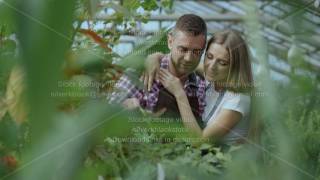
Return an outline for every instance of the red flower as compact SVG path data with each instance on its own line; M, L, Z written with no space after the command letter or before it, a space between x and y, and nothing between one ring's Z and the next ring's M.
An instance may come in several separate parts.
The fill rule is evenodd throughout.
M17 166L17 161L15 157L10 155L9 155L2 157L2 162L8 167L12 169L16 168Z

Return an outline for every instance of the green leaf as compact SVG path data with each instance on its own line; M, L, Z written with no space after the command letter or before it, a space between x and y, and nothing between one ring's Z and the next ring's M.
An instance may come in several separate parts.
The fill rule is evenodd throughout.
M132 11L137 9L140 5L140 1L138 0L127 0L123 1L123 7L124 7L129 10Z
M161 0L161 5L164 7L168 7L166 8L172 9L173 5L173 0Z
M221 174L221 170L220 170L217 168L209 164L205 163L200 163L199 165L199 169L206 171L210 173Z
M171 154L173 151L173 149L167 148L162 150L161 149L160 155L163 156Z
M209 163L215 163L219 162L219 161L218 157L217 157L210 153L207 154L201 158L204 158L202 159Z
M16 42L10 39L8 39L0 41L1 43L0 48L1 46L0 51L1 56L3 56L3 53L6 53L12 56L14 56L14 55L16 48Z
M208 149L212 147L212 145L204 143L205 144L200 144L202 145L198 148L201 150L205 150Z
M238 150L242 148L244 146L238 145L240 146L231 146L229 150L227 151L230 153Z
M0 1L0 17L1 21L0 28L0 38L3 37L10 35L16 31L16 26L14 16L16 12L11 8L9 7L10 6L15 5L15 1L13 0L8 0L5 2L9 4L9 6L6 3Z
M150 11L157 9L158 7L156 0L144 0L141 4L141 5L145 10Z
M120 66L127 67L138 70L138 71L142 70L143 66L143 63L147 55L151 52L164 52L164 53L168 52L168 48L166 44L166 33L168 32L160 31L158 35L150 38L140 45L137 46L131 53L127 55L119 62L118 63Z
M157 171L155 170L157 170L155 165L150 163L151 162L145 161L147 162L140 162L136 163L134 170L130 173L126 179L131 180L141 179L142 180L156 179Z
M17 124L11 118L9 114L10 113L6 113L2 120L0 120L0 145L1 143L4 147L9 149L13 151L17 149L18 147L18 141L19 129Z

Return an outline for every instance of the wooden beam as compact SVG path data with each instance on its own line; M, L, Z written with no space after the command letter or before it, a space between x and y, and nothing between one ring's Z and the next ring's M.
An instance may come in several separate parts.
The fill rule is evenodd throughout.
M318 35L314 34L310 34L310 35L297 36L298 40L302 42L304 42L313 46L317 48L318 49L320 49L320 43L319 45L320 39L320 38ZM292 34L292 29L286 21L282 21L284 22L280 22L274 30L279 32L280 33L285 35L289 35ZM267 14L261 14L260 22L266 26L270 27L272 28L274 23L280 21Z
M277 57L279 57L279 60L283 60L285 63L289 63L285 60L287 60L287 51L284 51L277 48L271 45L270 47L269 45L268 51L273 54ZM303 63L308 67L301 67L301 69L313 72L314 73L318 73L320 68L320 67L313 64L306 60L306 58L310 58L309 56L305 55L304 58L305 58Z
M243 20L243 17L240 15L232 13L228 13L226 14L214 15L210 15L200 16L206 21L225 21L238 22ZM150 16L149 21L176 21L181 15L174 14L172 15L151 15L151 18ZM98 14L95 18L95 20L102 20L100 21L107 20L111 20L115 19L114 17L104 14Z
M288 72L274 65L270 64L268 64L268 65L270 69L271 70L272 70L281 74L282 74L286 76L290 76L290 72ZM260 62L254 58L252 59L252 63L256 63L256 64L260 65Z

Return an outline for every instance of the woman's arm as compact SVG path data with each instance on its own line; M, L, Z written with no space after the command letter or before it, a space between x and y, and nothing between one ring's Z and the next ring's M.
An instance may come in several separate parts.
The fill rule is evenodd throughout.
M175 95L176 99L179 109L183 122L184 126L189 129L196 134L203 138L210 138L219 139L226 135L237 123L241 118L241 113L231 110L223 110L218 114L217 118L214 123L212 123L206 127L202 130L199 126L193 113L187 97L185 93L184 92L179 94Z
M179 110L184 126L188 129L193 133L200 137L203 137L203 133L201 128L199 126L193 113L187 97L183 89L181 93L176 93L175 96Z
M216 139L222 138L224 136L229 133L232 128L238 123L242 116L239 112L231 110L223 109L217 116L215 121L207 126L203 131L202 136L203 137L213 137Z
M166 89L174 95L176 99L180 113L184 126L192 132L201 137L202 135L202 131L197 122L195 117L193 113L187 97L180 80L176 77L172 75L169 71L161 69L160 68L159 75L159 79L160 81Z
M154 80L158 71L159 71L160 65L160 61L164 56L164 54L159 52L155 52L157 53L149 54L147 58L144 65L145 67L145 71L142 78L145 88L149 91L150 91Z
M223 110L219 113L215 122L210 124L203 131L199 126L193 113L187 97L185 93L181 84L180 80L165 70L160 70L159 74L159 78L162 84L175 96L184 126L190 130L197 135L203 138L209 138L218 139L222 137L228 133L236 124L241 118L241 113L231 110Z
M175 95L176 99L179 109L183 122L184 126L189 129L196 134L203 138L212 138L216 140L221 138L230 132L231 129L238 123L242 116L241 113L231 110L227 110L225 109L220 112L216 118L215 122L210 124L202 130L199 126L193 113L187 97L184 91L182 93Z

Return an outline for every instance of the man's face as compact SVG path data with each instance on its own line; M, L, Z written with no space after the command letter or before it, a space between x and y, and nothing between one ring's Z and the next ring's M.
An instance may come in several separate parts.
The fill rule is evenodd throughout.
M181 31L177 31L176 33L168 35L168 46L171 51L171 57L172 63L178 76L182 76L187 75L194 71L200 61L200 58L205 47L206 39L205 35L202 34L195 36L192 35Z

